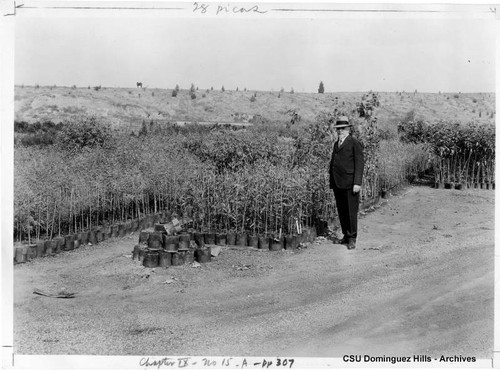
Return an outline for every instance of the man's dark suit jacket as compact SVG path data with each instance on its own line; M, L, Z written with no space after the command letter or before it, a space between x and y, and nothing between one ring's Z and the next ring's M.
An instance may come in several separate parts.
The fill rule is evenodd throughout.
M361 185L363 173L364 163L363 148L359 141L354 138L349 134L339 148L338 141L335 142L330 163L329 171L330 177L330 188L334 189L334 185L340 189L352 189L354 185Z

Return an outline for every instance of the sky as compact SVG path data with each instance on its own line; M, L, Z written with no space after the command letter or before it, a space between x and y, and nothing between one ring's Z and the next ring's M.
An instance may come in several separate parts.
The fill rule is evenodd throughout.
M17 17L15 31L15 85L32 85L132 87L139 81L150 88L189 88L192 83L201 89L213 88L261 90L294 90L299 92L316 92L321 80L327 92L358 91L487 92L495 92L495 21L468 17L390 17L379 15L362 18L309 16L303 17L196 18L184 17L173 18L105 17Z

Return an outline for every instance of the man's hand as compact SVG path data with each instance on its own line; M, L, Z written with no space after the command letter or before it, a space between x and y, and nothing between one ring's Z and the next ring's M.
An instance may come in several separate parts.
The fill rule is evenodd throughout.
M354 185L353 188L353 193L357 193L361 190L361 186L359 185Z

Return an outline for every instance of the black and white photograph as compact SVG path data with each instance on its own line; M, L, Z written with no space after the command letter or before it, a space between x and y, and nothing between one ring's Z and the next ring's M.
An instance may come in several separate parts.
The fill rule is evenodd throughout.
M495 355L495 241L496 113L498 10L495 4L280 2L91 1L2 0L0 30L3 45L1 58L2 154L2 367L17 369L181 369L436 368L500 368Z

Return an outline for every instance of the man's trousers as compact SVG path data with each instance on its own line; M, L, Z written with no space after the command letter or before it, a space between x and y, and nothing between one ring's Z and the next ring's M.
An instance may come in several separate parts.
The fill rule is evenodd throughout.
M357 235L357 224L359 205L359 200L360 192L354 193L352 189L339 189L334 184L333 189L334 193L340 222L342 231L345 237L350 238L356 239Z

